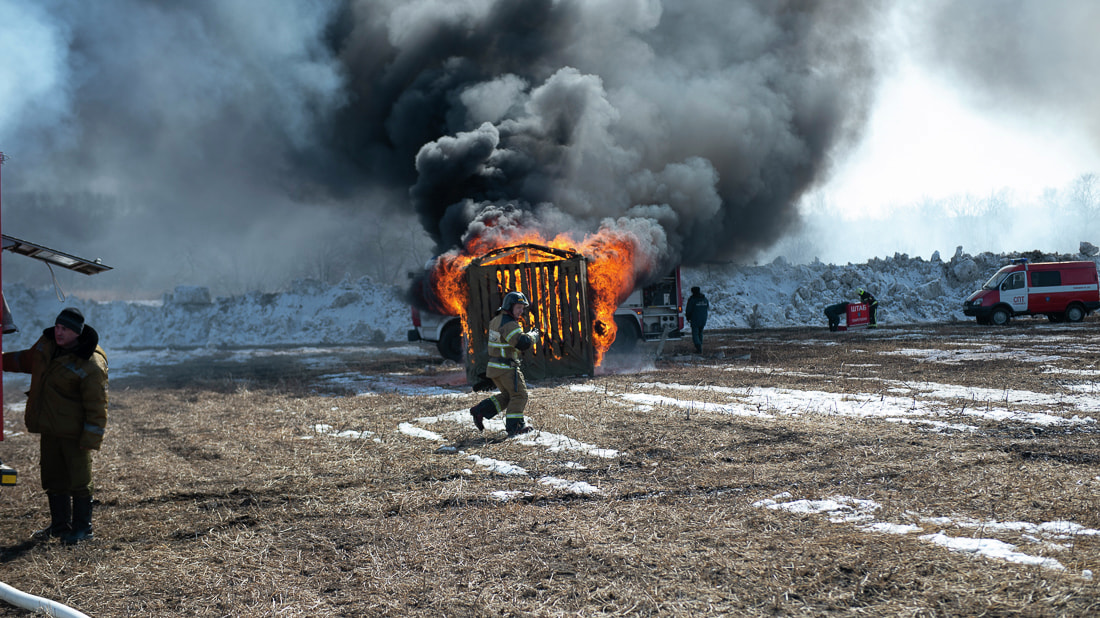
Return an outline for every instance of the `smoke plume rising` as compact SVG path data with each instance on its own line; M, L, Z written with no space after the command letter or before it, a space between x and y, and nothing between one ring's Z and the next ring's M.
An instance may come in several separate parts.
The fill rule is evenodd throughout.
M582 236L607 226L637 234L660 267L753 256L798 224L797 198L825 177L833 160L857 139L875 94L874 36L882 11L879 3L748 0L348 0L344 2L212 0L172 3L136 0L0 2L0 50L8 61L0 71L0 149L13 158L4 167L4 232L77 254L101 258L116 268L109 283L129 293L160 291L178 283L202 283L224 291L278 284L293 276L359 274L382 265L394 281L401 265L459 247L469 236L511 225ZM423 234L403 224L414 216Z

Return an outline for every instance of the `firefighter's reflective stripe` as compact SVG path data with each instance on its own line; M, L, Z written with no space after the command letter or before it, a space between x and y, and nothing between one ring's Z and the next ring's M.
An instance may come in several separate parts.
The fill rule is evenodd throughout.
M18 475L15 469L5 464L0 464L0 485L9 486L17 485Z
M500 369L507 369L514 368L519 359L519 351L514 347L519 337L523 335L522 325L512 317L502 314L493 318L490 323L489 330L488 354L489 358L488 366Z
M514 345L518 336L523 333L521 325L516 321L513 328L504 334L494 331L490 333L490 338L488 346L490 357L513 359L519 358L519 354Z
M64 366L77 375L79 378L83 379L88 376L87 372L79 367L77 367L75 363L69 363Z

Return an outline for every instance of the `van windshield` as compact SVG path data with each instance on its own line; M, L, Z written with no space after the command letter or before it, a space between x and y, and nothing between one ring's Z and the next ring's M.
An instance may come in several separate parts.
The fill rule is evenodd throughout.
M982 287L982 289L990 290L993 289L997 289L1004 278L1014 268L1011 266L1006 266L993 275Z

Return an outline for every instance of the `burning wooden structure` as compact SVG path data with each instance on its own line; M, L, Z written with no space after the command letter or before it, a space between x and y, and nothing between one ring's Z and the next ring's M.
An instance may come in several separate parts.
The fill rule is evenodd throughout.
M531 303L523 319L524 329L538 328L539 335L533 348L522 352L522 369L528 379L594 374L597 355L591 331L593 327L588 295L587 264L585 258L577 252L533 244L521 244L494 250L474 260L467 266L465 274L468 287L466 332L468 345L466 368L469 383L475 385L483 381L488 358L487 346L489 322L499 309L503 296L510 291L521 291Z

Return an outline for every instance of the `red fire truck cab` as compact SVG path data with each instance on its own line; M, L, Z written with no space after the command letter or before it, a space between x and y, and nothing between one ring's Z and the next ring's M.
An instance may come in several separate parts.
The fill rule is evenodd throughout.
M1081 322L1087 314L1100 308L1100 288L1096 264L1091 261L1029 263L1027 259L1021 258L997 271L980 289L969 296L963 304L964 315L976 317L978 323L1004 325L1014 316L1027 315L1046 315L1051 322Z

